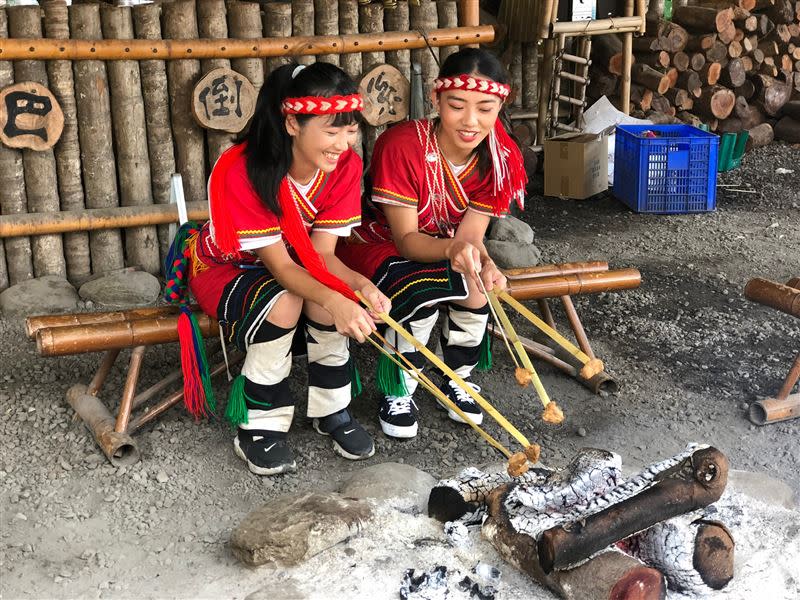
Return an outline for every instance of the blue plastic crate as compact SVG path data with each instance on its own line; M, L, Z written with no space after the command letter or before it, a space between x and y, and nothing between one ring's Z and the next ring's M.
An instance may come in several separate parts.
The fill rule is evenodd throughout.
M719 137L689 125L620 125L616 127L613 194L633 210L640 213L681 214L713 211L716 206L716 184ZM656 132L659 137L643 137L642 133L648 131Z

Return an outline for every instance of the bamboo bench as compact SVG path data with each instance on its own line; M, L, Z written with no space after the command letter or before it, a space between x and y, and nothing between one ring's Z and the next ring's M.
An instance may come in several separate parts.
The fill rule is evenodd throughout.
M103 352L103 357L91 381L87 384L77 382L66 392L66 399L93 435L99 446L111 463L117 466L135 463L141 456L133 434L183 400L183 389L179 389L152 403L181 381L182 371L178 368L144 391L136 393L146 349L150 347L178 341L177 327L179 312L176 307L153 307L132 310L28 317L25 332L36 344L40 356L59 356ZM537 300L544 321L556 328L547 298L560 298L572 331L582 351L594 359L594 354L570 296L636 288L640 283L640 274L636 269L608 270L608 263L595 262L542 266L507 271L510 294L518 300ZM569 355L546 343L523 339L527 351L572 376L595 392L612 391L618 388L616 380L604 371L588 379L581 377L580 368ZM106 380L122 349L132 349L117 413L114 417L99 396ZM209 343L208 358L220 353L218 322L193 307L202 333ZM226 371L226 362L220 361L211 367L212 378ZM239 351L228 354L228 364L236 364L245 357ZM490 326L490 333L496 336L500 333Z

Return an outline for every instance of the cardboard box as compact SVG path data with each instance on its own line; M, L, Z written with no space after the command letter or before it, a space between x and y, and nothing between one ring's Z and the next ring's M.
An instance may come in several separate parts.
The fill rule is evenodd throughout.
M548 196L556 196L577 199L584 199L608 189L608 138L594 134L568 133L544 141L544 193Z

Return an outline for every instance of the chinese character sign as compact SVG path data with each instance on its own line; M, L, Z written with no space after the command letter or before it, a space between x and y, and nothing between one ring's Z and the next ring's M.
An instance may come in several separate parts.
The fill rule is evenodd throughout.
M250 81L244 76L230 69L220 68L209 72L197 83L194 89L192 99L192 108L195 119L204 128L224 131L236 134L244 128L255 110L256 92Z
M36 82L21 82L3 89L0 93L0 141L5 145L12 148L25 148L40 151L52 148L60 138L64 124L64 116L59 104L53 95L47 88Z
M370 125L377 126L402 121L407 117L409 108L410 88L409 82L398 69L390 65L379 65L371 70L363 77L359 86L359 91L364 99L364 118Z

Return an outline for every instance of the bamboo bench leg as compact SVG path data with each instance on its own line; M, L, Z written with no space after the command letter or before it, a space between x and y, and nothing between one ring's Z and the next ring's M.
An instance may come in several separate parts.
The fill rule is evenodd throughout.
M568 319L579 346L584 353L592 359L596 358L582 324L570 296L566 295L560 298L566 313Z
M141 370L141 367L146 349L146 346L137 346L132 351L126 380L116 420L115 431L119 433L126 432L128 428L135 394Z

